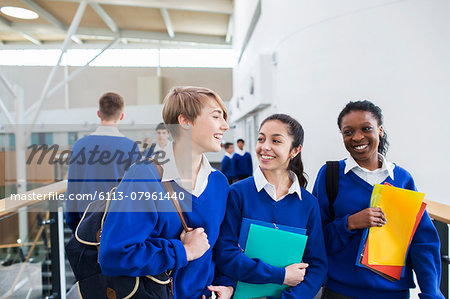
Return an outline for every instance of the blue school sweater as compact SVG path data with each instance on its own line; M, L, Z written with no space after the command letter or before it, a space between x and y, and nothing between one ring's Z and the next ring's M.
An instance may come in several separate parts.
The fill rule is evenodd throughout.
M244 156L237 153L236 153L232 156L232 160L234 171L235 176L240 176L244 175L251 176L253 173L252 159L251 156L249 152L245 152Z
M187 205L192 204L192 211L183 213L189 227L194 228L203 227L208 237L211 248L201 257L188 263L183 243L178 239L182 231L181 221L170 201L151 200L145 201L129 200L133 193L146 192L166 192L159 179L155 165L135 164L126 173L116 192L125 198L121 201L113 201L104 225L99 254L99 262L104 274L111 276L136 276L155 275L168 270L172 270L175 298L200 298L203 293L209 297L210 292L205 288L213 282L215 263L212 258L212 249L218 237L221 223L224 217L229 186L225 177L220 171L214 171L209 174L207 187L198 198L192 195L192 201L188 201L188 194L181 203L185 209ZM173 184L175 193L186 192L177 185Z
M316 198L303 188L301 188L301 201L296 193L290 194L278 202L274 201L263 188L260 192L257 191L253 176L231 185L227 206L227 212L221 228L221 233L215 248L215 257L219 273L215 283L219 285L230 285L229 278L244 282L261 284L270 283L283 284L285 276L285 269L272 266L265 263L261 260L248 258L237 245L242 218L247 218L307 229L308 239L302 262L308 263L309 267L306 270L305 280L298 285L283 292L281 298L313 298L321 286L326 276L327 268L326 255L321 225L319 206Z
M315 184L313 193L319 200L324 230L324 235L328 258L329 269L326 287L335 292L355 298L409 298L409 288L414 288L412 269L416 273L421 291L420 298L444 298L439 289L441 268L440 255L440 242L435 228L426 211L423 216L411 243L406 263L405 274L399 281L392 282L369 270L355 265L363 230L348 231L347 226L347 217L369 207L373 186L360 178L352 171L344 175L345 161L341 160L339 164L339 191L334 205L335 219L330 219L329 204L326 192L325 173L325 165L320 169ZM394 169L394 181L389 176L384 182L388 182L394 186L411 190L416 190L412 176L404 169L396 165Z
M232 158L231 158L226 155L225 155L221 163L221 170L224 175L228 178L226 179L232 180L234 177L234 167L232 163Z
M118 184L118 179L123 177L125 170L140 157L139 149L136 143L129 138L116 136L88 135L78 140L73 146L70 161L68 172L68 183L66 195L66 223L74 232L78 224L87 205L93 200L97 200L108 192ZM84 196L84 200L75 200L76 196L80 197Z

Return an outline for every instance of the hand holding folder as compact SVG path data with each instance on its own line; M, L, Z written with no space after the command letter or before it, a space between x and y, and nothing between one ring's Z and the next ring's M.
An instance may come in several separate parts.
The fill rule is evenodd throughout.
M368 253L367 255L369 241L367 241L363 250L362 255L359 262L363 265L369 269L382 276L392 281L399 280L403 271L403 266L378 265L370 265L368 261ZM414 225L413 233L410 237L409 245L411 242L413 237L422 217L426 207L426 203L422 202L422 204L419 213L417 214L416 221Z
M306 230L302 229L285 226L276 225L276 229L273 224L267 222L256 224L254 220L243 220L243 225L241 225L241 235L247 236L245 244L240 246L245 248L244 253L250 258L257 258L271 265L278 267L285 267L291 264L301 262L306 245L307 237L304 233ZM266 297L280 297L282 291L289 287L285 285L281 286L276 284L250 284L239 281L237 285L234 299L242 299ZM247 225L244 222L249 223L247 235L246 230ZM243 242L240 235L239 242Z

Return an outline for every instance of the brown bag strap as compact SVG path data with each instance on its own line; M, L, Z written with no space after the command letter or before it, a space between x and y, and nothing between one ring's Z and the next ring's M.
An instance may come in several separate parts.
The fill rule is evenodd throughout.
M163 184L167 192L169 192L170 198L170 199L176 210L181 221L183 227L186 232L188 232L188 227L185 219L183 214L181 206L178 200L178 197L176 193L173 188L172 183L169 181L164 181Z
M176 210L182 224L183 228L186 232L189 231L186 221L184 217L180 203L179 203L177 195L173 188L173 187L170 181L164 181L166 182L162 182L164 186L164 187L169 194L170 195L170 199ZM152 161L157 169L158 173L162 180L162 178L164 171L162 167L154 161L152 159Z

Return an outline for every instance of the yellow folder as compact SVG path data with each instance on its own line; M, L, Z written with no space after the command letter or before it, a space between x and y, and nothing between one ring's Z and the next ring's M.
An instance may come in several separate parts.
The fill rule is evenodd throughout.
M386 215L387 220L387 224L382 227L370 227L369 233L368 264L373 265L404 266L407 252L411 235L413 231L415 221L425 195L424 193L417 192L391 186L377 184L374 187L371 200L371 207L380 207Z

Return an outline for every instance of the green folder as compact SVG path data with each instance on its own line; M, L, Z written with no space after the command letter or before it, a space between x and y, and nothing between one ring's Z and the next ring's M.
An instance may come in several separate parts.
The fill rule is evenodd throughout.
M265 227L251 223L248 235L246 246L244 253L250 258L257 258L268 264L278 267L285 267L291 264L301 262L306 245L307 239L307 235L298 234L273 228ZM266 297L281 297L281 292L288 288L288 285L268 284L251 284L238 281L234 298L237 299L242 299Z

